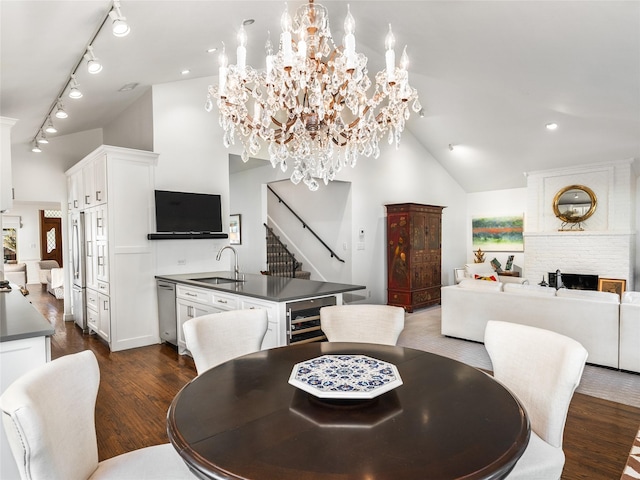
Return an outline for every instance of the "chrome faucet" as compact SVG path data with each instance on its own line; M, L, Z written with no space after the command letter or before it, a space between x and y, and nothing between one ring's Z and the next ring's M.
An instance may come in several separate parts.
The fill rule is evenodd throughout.
M233 252L234 256L234 270L235 278L236 280L240 279L240 275L238 263L238 257L237 252L235 248L229 245L226 245L219 250L216 257L216 261L220 261L222 252L226 249L230 249Z

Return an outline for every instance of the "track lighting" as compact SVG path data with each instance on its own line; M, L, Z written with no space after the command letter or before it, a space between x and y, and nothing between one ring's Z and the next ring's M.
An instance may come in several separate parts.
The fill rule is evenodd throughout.
M45 132L50 133L57 133L57 130L53 124L50 116L49 115L47 125L45 128Z
M61 99L58 99L57 104L57 109L55 113L56 118L63 119L67 118L69 116L68 115L64 109L63 106Z
M77 99L82 98L83 94L82 93L78 88L79 84L78 84L74 74L72 74L71 76L70 85L71 83L71 88L68 94L69 97L73 99Z
M87 66L88 72L91 74L96 74L102 71L102 66L98 59L93 52L93 48L90 44L87 48L87 52L83 57L88 61Z
M36 152L40 152L40 144L48 143L45 133L52 134L57 133L57 128L53 125L52 118L53 114L57 118L63 119L69 117L65 111L62 103L62 99L65 93L72 99L78 99L83 97L76 76L78 69L85 59L87 63L87 69L90 74L96 74L102 71L103 67L94 53L93 45L99 35L107 23L111 18L111 26L114 36L119 37L125 36L129 34L130 28L122 14L119 0L113 0L111 9L103 16L94 33L90 38L87 44L86 50L81 53L75 65L71 70L71 78L63 85L46 116L33 138L32 151ZM138 84L131 84L130 90Z
M113 21L112 24L112 32L114 36L118 37L122 37L128 35L130 31L130 28L126 21L126 17L123 16L120 9L120 5L119 1L115 0L114 2L113 9L109 13L109 17L111 17Z

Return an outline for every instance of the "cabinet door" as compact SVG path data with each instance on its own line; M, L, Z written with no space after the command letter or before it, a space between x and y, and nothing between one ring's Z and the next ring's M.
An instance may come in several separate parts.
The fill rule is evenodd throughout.
M81 174L83 189L82 204L84 208L88 208L96 204L95 203L93 193L95 189L95 184L94 167L93 163L87 163L82 169Z
M95 204L105 204L107 201L107 155L103 155L96 160L94 166L94 185L93 198Z
M98 315L99 317L98 332L106 341L110 341L110 297L106 295L102 294L98 294L98 298L99 302L98 307L99 308Z
M102 205L95 208L95 236L96 240L108 240L108 222L107 213L108 213L106 205Z
M86 260L85 265L85 285L89 288L97 289L96 269L97 257L93 225L95 214L95 209L89 209L85 211L85 256Z
M268 321L268 328L262 343L261 349L263 350L280 346L278 335L278 313L277 304L271 302L267 302L251 299L253 300L243 300L241 309L266 309Z
M68 185L68 197L71 211L75 211L84 209L82 194L83 196L83 184L82 171L79 171L71 175L70 174Z
M202 304L179 298L176 299L177 319L177 330L178 350L181 355L188 353L184 338L183 325L187 320L207 314L214 313L218 313L222 311L210 305Z
M95 264L96 271L95 272L95 277L98 282L109 282L109 268L108 247L108 243L105 241L96 241L95 244L96 249Z

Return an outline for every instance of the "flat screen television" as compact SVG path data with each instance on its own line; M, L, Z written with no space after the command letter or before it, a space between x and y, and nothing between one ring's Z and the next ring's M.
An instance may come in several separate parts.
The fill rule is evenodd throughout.
M222 232L222 222L221 199L220 195L159 190L155 190L156 232L204 232L218 233Z

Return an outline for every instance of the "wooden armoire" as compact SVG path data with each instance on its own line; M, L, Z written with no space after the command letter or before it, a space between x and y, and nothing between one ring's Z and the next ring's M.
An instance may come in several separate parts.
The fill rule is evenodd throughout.
M415 309L440 303L441 275L441 226L442 210L446 207L409 203L385 205L387 213L387 261L388 283L388 305L400 306L410 313Z

